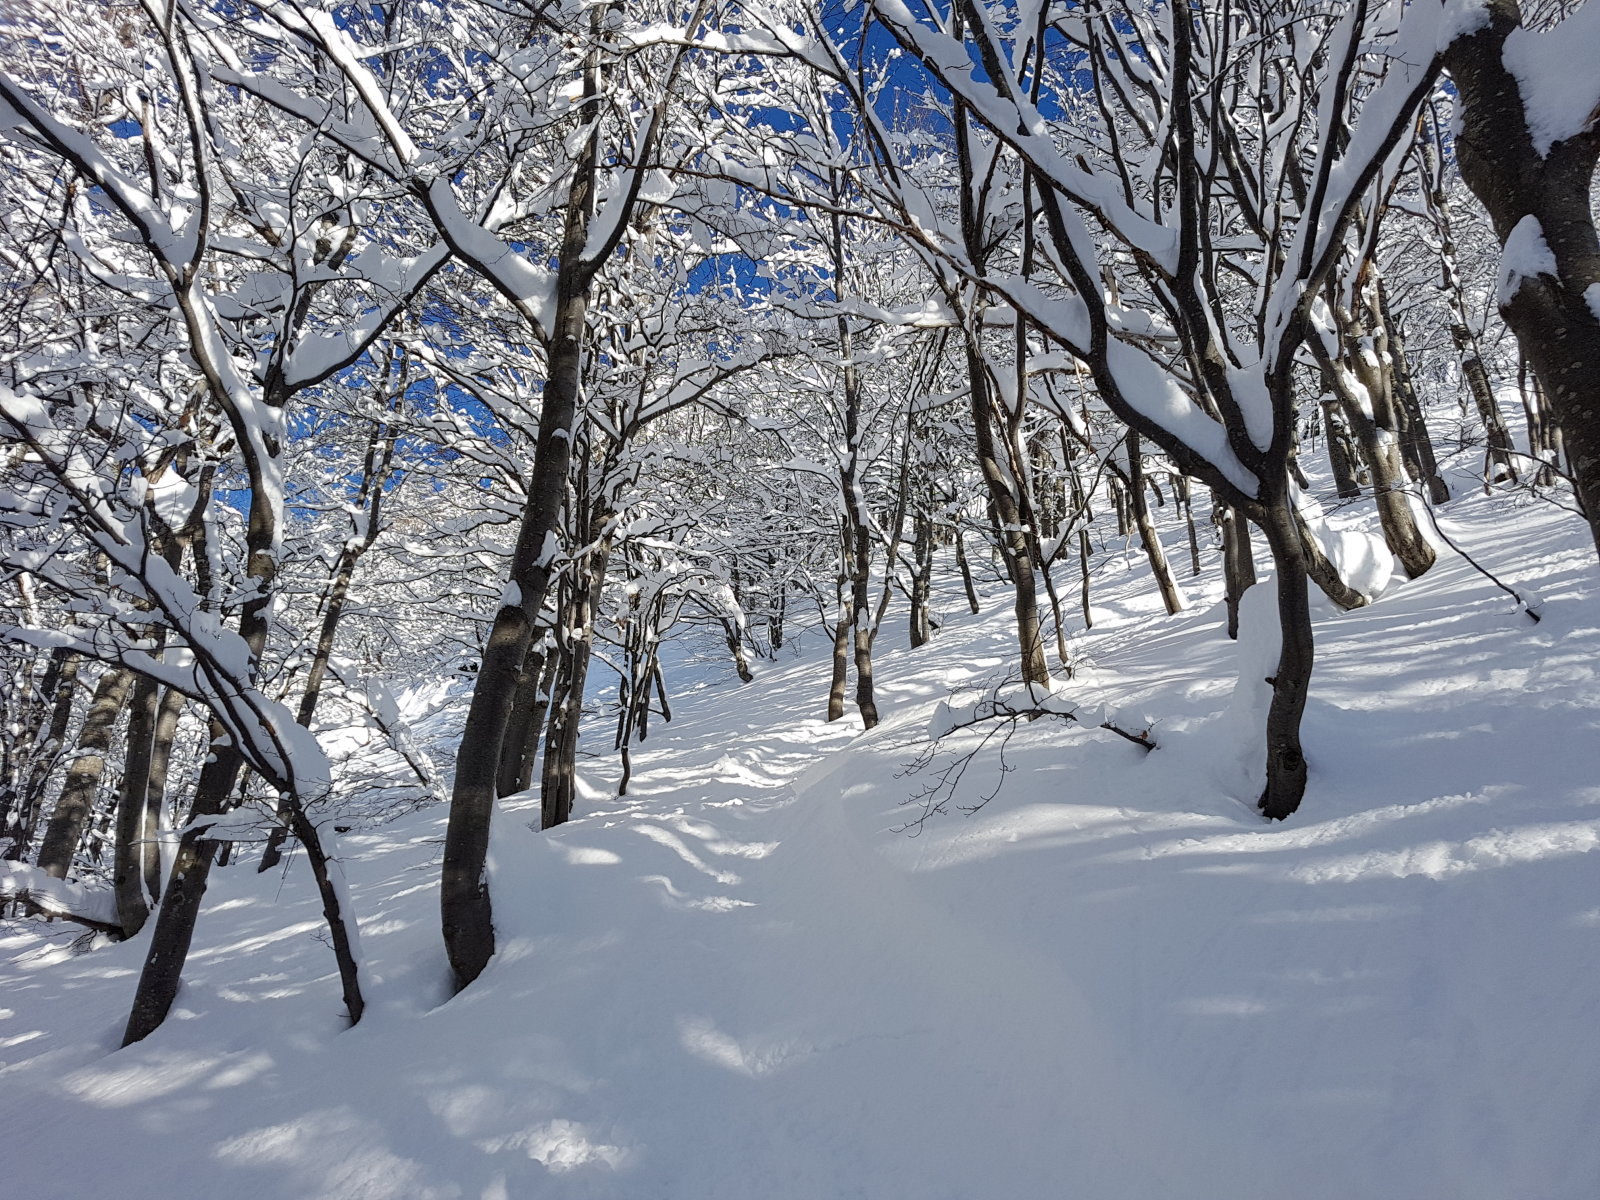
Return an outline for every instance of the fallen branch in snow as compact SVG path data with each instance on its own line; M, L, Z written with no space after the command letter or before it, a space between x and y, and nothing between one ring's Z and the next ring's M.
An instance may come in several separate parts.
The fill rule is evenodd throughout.
M1015 769L1005 758L1005 750L1020 724L1044 718L1053 718L1088 727L1105 729L1149 752L1158 747L1149 727L1135 732L1123 727L1106 710L1088 710L1067 706L1060 698L1035 688L1023 689L1029 701L1017 704L1001 694L1002 683L958 717L952 717L948 706L941 706L935 717L936 726L926 744L896 777L902 778L923 773L933 766L947 737L965 730L978 729L982 731L978 744L952 758L915 794L901 803L923 803L923 813L895 830L919 832L924 822L934 815L947 812L968 769L997 738L998 778L993 788L973 803L956 806L968 816L980 810L998 795L1006 776Z
M88 888L78 883L54 878L38 868L20 863L0 862L0 903L15 904L25 915L67 920L120 939L123 931L117 918L110 888Z

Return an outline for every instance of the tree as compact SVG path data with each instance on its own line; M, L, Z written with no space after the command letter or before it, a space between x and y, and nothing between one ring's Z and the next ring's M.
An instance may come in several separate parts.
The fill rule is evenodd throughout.
M1547 31L1526 28L1517 0L1486 0L1460 8L1441 57L1460 98L1455 149L1463 178L1487 210L1503 249L1497 306L1531 362L1564 436L1573 484L1600 552L1600 392L1593 383L1600 374L1600 242L1593 216L1591 190L1600 147L1600 84L1572 87L1595 76L1590 67L1600 50L1600 10L1585 5Z

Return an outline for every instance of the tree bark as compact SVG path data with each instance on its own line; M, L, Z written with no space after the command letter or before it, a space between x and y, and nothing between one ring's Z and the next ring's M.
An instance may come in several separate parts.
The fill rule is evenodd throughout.
M1256 583L1256 578L1249 523L1239 510L1229 505L1219 502L1214 507L1214 520L1222 533L1227 637L1237 639L1239 619L1239 602L1245 591Z
M180 839L171 874L162 896L161 905L122 1042L124 1047L144 1039L164 1021L178 992L198 913L220 842L205 838L204 818L222 814L245 761L214 722L208 758L198 781L190 828Z
M42 738L32 747L27 774L11 815L12 825L4 832L9 841L3 857L11 861L22 861L35 835L50 775L58 760L71 719L81 657L74 652L59 649L54 651L41 684L41 694L51 695L50 720Z
M146 894L144 872L144 850L147 840L153 839L155 830L147 828L150 774L161 695L159 682L146 675L137 679L129 705L124 772L119 795L113 866L114 888L119 922L125 939L136 935L149 917L151 898Z
M488 845L504 737L533 630L553 574L581 383L589 288L593 272L583 261L594 195L598 148L592 140L570 188L558 271L556 309L532 472L511 568L518 599L499 608L485 646L459 749L446 836L441 888L441 925L457 991L475 981L493 955L495 944L492 907L486 876ZM596 92L593 78L586 83L587 95Z
M1273 556L1278 615L1282 641L1276 672L1267 681L1273 686L1266 727L1267 750L1266 783L1257 805L1268 819L1283 820L1296 811L1304 795L1308 772L1299 734L1314 664L1314 649L1306 574L1299 532L1287 501L1264 505L1259 519Z
M963 530L958 520L954 527L954 547L956 563L961 576L964 590L970 613L975 615L980 612L980 604L977 596L969 562L964 547Z
M1168 615L1174 615L1184 610L1184 601L1175 581L1151 515L1145 489L1146 481L1142 461L1142 444L1138 434L1130 430L1125 437L1129 466L1127 490L1131 514Z
M1500 311L1538 376L1563 435L1578 496L1600 554L1600 386L1600 316L1587 300L1588 290L1600 284L1600 246L1591 205L1591 186L1600 149L1600 130L1592 118L1581 132L1539 153L1533 142L1519 85L1502 60L1506 39L1522 22L1516 0L1486 0L1490 21L1478 31L1455 39L1444 51L1443 61L1460 98L1459 129L1455 144L1462 177L1487 210L1502 246L1516 238L1513 258L1542 241L1556 272L1502 278Z
M39 849L38 866L53 878L64 879L68 874L96 799L115 725L121 713L134 677L129 669L114 666L106 669L98 681L79 739L77 755L68 772Z
M575 802L576 762L585 687L592 653L595 605L604 582L610 547L602 542L579 568L567 608L559 623L566 632L556 689L552 695L550 722L546 740L541 779L541 828L548 829L569 821Z
M1342 359L1334 361L1319 337L1310 338L1308 343L1324 370L1368 463L1381 525L1388 547L1400 561L1409 578L1417 578L1432 566L1437 556L1418 525L1407 488L1405 471L1400 451L1401 434L1395 414L1392 380L1387 377L1376 354L1362 345L1363 339L1348 314L1335 313L1340 333Z

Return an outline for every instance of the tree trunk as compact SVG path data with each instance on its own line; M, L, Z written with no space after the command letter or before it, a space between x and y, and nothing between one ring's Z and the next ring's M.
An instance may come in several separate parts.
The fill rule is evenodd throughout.
M171 874L168 879L122 1042L124 1048L148 1036L164 1021L177 995L197 916L219 843L205 837L206 826L188 830L180 839ZM213 722L210 753L200 773L190 823L222 813L245 761L217 724Z
M1187 477L1180 474L1173 474L1172 479L1174 488L1185 517L1187 538L1190 555L1192 577L1197 577L1202 574L1202 561L1198 533L1193 513L1192 486Z
M1417 524L1410 502L1398 449L1398 434L1391 428L1380 428L1378 422L1364 412L1354 395L1341 395L1345 414L1369 463L1380 522L1388 547L1400 560L1409 578L1417 578L1432 566L1436 556Z
M830 723L843 717L849 658L849 639L851 623L848 617L842 617L835 623L832 652L832 672L827 707L827 719Z
M144 873L144 846L156 833L147 827L150 772L161 696L159 682L145 675L136 682L129 705L124 771L118 802L113 874L118 918L125 939L136 935L149 917L150 897L146 895Z
M1448 329L1469 391L1483 425L1488 449L1485 458L1484 487L1487 492L1496 467L1514 481L1517 477L1512 440L1501 419L1491 381L1478 341L1468 322L1465 299L1459 273L1453 225L1443 184L1444 174L1437 169L1440 135L1432 120L1426 123L1426 134L1422 141L1422 152L1426 172L1439 182L1427 194L1428 207L1438 233L1442 291L1449 307ZM1534 436L1531 424L1529 430L1530 442Z
M918 648L930 640L932 631L929 612L933 554L933 518L925 507L919 506L914 517L914 533L909 622L909 640L912 648Z
M1402 450L1408 471L1413 480L1427 486L1430 503L1437 505L1450 501L1449 489L1439 473L1434 448L1406 355L1403 332L1391 314L1384 285L1381 279L1376 279L1374 289L1380 330L1380 351L1395 409L1403 433Z
M1228 638L1234 639L1238 637L1239 602L1245 591L1256 583L1249 523L1236 508L1219 502L1214 507L1214 521L1221 529L1223 544L1223 558Z
M1591 119L1577 135L1549 146L1543 155L1535 148L1518 82L1504 64L1503 51L1507 37L1521 24L1521 13L1515 0L1485 0L1490 22L1472 34L1458 37L1446 48L1442 59L1459 96L1459 132L1454 143L1463 179L1487 210L1509 263L1536 270L1541 256L1556 268L1529 275L1501 273L1500 310L1538 376L1563 435L1578 496L1600 554L1600 386L1600 317L1587 298L1600 282L1600 246L1591 206L1591 185L1600 148L1600 130Z
M67 877L97 795L105 766L105 755L134 678L130 669L109 666L99 679L79 739L77 755L69 770L40 847L37 865L50 876L60 879Z
M1049 679L1038 606L1036 573L1021 505L1013 489L1013 480L1001 458L995 431L987 372L981 356L969 332L966 349L970 403L978 459L995 519L997 546L1013 589L1013 603L1019 646L1021 672L1024 683L1046 685Z
M1282 641L1276 672L1268 681L1273 688L1266 729L1267 752L1266 783L1257 805L1268 819L1283 820L1296 811L1302 801L1307 781L1307 766L1300 740L1300 730L1314 662L1314 648L1307 583L1299 533L1287 500L1263 506L1260 521L1273 556L1278 615Z
M968 559L965 552L962 528L958 520L954 527L954 546L956 563L960 573L966 598L969 606L970 613L975 615L979 613L980 607Z
M541 632L536 631L534 642L524 659L512 711L502 743L497 794L502 797L526 790L530 786L541 740L545 732L551 696L560 657L548 646L555 632L547 627Z
M9 842L4 854L5 860L22 861L35 835L50 775L58 759L71 719L81 657L74 652L59 649L52 652L51 660L41 684L41 695L51 695L50 719L46 733L31 750L27 775L12 813L12 826L4 832Z
M1091 575L1090 564L1091 544L1087 528L1080 528L1078 535L1081 584L1081 608L1086 629L1092 629L1093 623L1091 604Z
M339 864L330 862L316 825L311 821L302 805L295 804L289 814L293 833L305 850L322 902L324 918L329 930L349 1021L353 1025L359 1022L364 1012L364 999L360 988L358 942L354 914L345 910L342 891L331 876L342 869Z
M146 811L143 825L149 836L140 844L141 871L145 893L152 906L161 899L163 887L162 867L159 834L162 829L172 750L186 699L182 692L169 688L163 694L158 710L153 740L146 799Z
M457 757L456 772L447 827L441 887L441 925L457 991L475 981L493 955L496 940L485 866L505 730L516 696L522 666L553 572L580 391L590 273L582 269L595 171L593 156L578 169L570 192L558 276L555 328L548 350L548 375L543 392L533 468L511 569L518 599L498 609L484 650Z
M1400 449L1401 435L1395 413L1390 379L1386 377L1377 355L1363 345L1363 338L1348 314L1336 313L1343 357L1334 361L1318 336L1307 341L1331 384L1368 463L1381 525L1388 547L1401 562L1409 578L1417 578L1432 566L1437 556L1418 525L1409 494Z
M1342 499L1352 499L1361 496L1357 451L1341 416L1338 398L1332 394L1332 385L1325 375L1325 394L1320 403L1324 421L1325 442L1338 497Z
M1142 461L1142 445L1138 434L1130 430L1125 437L1129 463L1128 492L1131 514L1168 615L1174 615L1184 610L1184 600L1174 579L1151 515L1145 491L1145 478Z

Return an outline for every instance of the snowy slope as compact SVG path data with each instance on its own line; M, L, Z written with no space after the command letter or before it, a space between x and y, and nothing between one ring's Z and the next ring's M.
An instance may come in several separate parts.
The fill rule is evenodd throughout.
M114 1053L144 941L75 956L17 925L0 938L0 1195L18 1197L600 1197L633 1200L1352 1198L1592 1200L1600 1191L1600 890L1593 851L1600 842L1600 580L1579 523L1548 507L1471 495L1450 506L1445 528L1486 565L1539 592L1538 625L1457 557L1355 614L1324 614L1307 734L1313 784L1299 816L1269 827L1252 812L1249 695L1229 714L1237 654L1214 603L1165 619L1144 571L1112 564L1097 585L1097 628L1075 641L1082 669L1064 692L1151 726L1161 748L1150 755L1107 732L1039 721L1009 740L1003 789L973 817L958 811L994 787L995 749L976 759L949 811L910 829L928 773L901 774L950 689L996 677L1012 651L1008 607L998 593L918 653L882 646L879 730L819 721L825 669L817 655L690 698L635 758L635 795L617 801L597 775L584 817L550 836L527 831L531 807L503 812L495 832L493 883L502 952L474 988L447 1002L435 897L444 812L436 807L346 842L371 972L369 1017L342 1032L336 982L308 879L219 872L175 1018L144 1044Z

